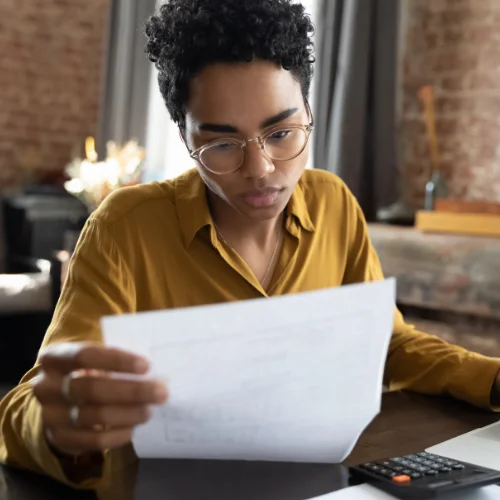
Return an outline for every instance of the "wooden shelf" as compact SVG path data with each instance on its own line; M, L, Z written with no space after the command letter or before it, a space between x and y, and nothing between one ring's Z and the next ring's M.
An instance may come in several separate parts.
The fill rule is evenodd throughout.
M423 232L446 233L464 234L484 236L491 236L500 237L500 215L451 212L429 211L419 211L416 215L415 227Z
M435 203L435 210L439 212L467 213L472 214L489 214L500 215L500 203L485 202L479 201L469 201L445 198L447 199L437 199Z

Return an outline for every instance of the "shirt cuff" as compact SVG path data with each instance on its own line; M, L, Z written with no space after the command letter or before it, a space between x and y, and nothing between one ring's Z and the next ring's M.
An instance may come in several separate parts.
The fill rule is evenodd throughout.
M476 353L468 352L465 359L460 363L457 370L450 379L448 391L453 397L463 400L478 407L486 409L500 412L500 407L493 407L491 400L492 390L497 376L500 370L500 359L487 357Z

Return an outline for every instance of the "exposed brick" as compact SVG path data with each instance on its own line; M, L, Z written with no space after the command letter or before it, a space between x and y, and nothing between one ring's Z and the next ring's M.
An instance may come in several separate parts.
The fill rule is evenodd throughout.
M401 115L398 119L402 165L401 169L409 203L422 203L430 156L425 128L417 124L423 123L423 108L417 96L419 88L425 85L432 85L435 90L436 126L442 167L446 174L450 196L468 199L478 199L500 201L500 151L498 139L500 135L500 0L411 0L406 2L409 10L407 14L408 24L405 36L405 51L402 55L402 82L400 110Z
M490 90L488 89L497 90L498 88L498 83L500 78L500 74L496 72L484 70L483 71L472 74L469 82L468 87L473 90Z
M446 136L456 134L459 129L459 123L458 119L454 118L439 118L436 122L436 128L437 134L441 136L445 135Z
M402 124L406 133L413 135L413 134L420 135L424 133L425 131L425 125L422 119L406 119Z
M462 112L468 112L473 109L474 103L474 99L469 96L451 95L445 95L441 96L438 96L435 101L435 107L437 115L453 115L457 116Z
M425 141L415 141L412 146L412 150L414 158L422 162L428 163L430 155L429 152L429 144Z
M439 32L438 31L432 32L434 31L429 31L425 36L423 39L429 51L430 50L435 49L441 42L441 37Z
M1 0L0 5L0 138L0 193L20 182L23 172L21 167L23 154L30 150L37 159L37 168L42 171L61 170L70 159L75 144L82 144L87 135L96 133L99 106L103 50L104 46L108 0Z
M457 45L466 41L466 35L462 29L455 29L451 30L446 30L442 33L443 45Z
M462 91L466 89L471 87L468 76L458 75L448 76L443 77L438 87L445 92L452 91L450 92L458 91Z
M455 9L449 7L441 12L440 19L440 23L445 26L452 26L456 27L467 23L470 19L471 15L471 11L468 7Z
M500 125L500 90L493 94L489 95L481 92L478 92L477 96L474 103L474 109L479 115L497 117L496 123Z
M451 43L447 43L441 50L433 52L429 54L428 63L428 70L432 71L436 74L441 74L453 71L463 74L474 69L479 63L478 52L473 52L469 46L467 50L453 48Z

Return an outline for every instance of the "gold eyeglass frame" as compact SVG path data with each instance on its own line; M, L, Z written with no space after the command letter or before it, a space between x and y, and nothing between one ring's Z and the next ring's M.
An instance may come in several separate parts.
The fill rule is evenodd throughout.
M215 175L227 175L235 172L241 168L245 160L245 150L248 144L252 142L257 142L261 150L273 161L289 161L294 159L301 155L306 148L309 142L311 134L315 127L312 112L309 104L306 100L306 106L310 119L310 123L305 125L293 124L276 126L265 133L250 139L238 139L230 137L218 139L210 142L190 153L191 158L199 162L202 167ZM295 155L287 159L278 160L270 157L265 148L265 142L269 136L281 130L286 130L288 129L300 129L304 131L306 135L306 140L301 150ZM226 172L219 172L209 169L201 160L201 156L205 150L219 144L229 142L239 145L243 152L243 156L240 164L235 168Z

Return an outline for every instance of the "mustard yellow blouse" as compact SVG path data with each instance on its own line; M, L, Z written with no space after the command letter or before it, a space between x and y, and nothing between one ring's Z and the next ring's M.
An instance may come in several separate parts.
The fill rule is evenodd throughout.
M263 297L266 293L243 260L219 241L208 209L205 187L197 172L193 169L175 180L123 189L109 197L87 222L72 259L68 276L51 325L42 346L64 341L101 341L99 320L102 316L148 310L185 307ZM368 236L367 226L356 200L339 178L323 171L309 170L304 173L287 207L285 239L270 288L272 295L302 292L383 278L380 263ZM494 379L500 368L500 361L472 353L417 330L405 323L396 309L394 331L386 365L385 384L392 390L407 389L429 394L448 394L482 407L490 407L490 394ZM30 382L37 372L36 365L0 403L0 460L49 475L63 482L68 482L57 458L51 453L43 436L40 407L32 394ZM96 487L109 473L113 454L106 456L102 477L81 482L80 487Z

